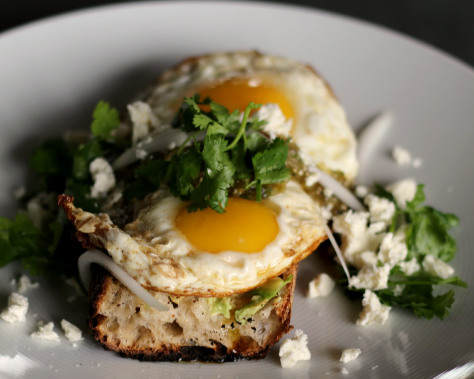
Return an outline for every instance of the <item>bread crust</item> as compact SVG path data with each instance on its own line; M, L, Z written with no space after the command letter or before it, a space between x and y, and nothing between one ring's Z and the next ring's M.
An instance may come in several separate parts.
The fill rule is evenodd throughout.
M279 298L266 305L271 307L268 319L259 319L258 312L246 327L237 323L233 318L221 324L229 329L229 334L232 338L220 338L210 339L206 346L192 343L176 343L176 338L172 338L168 341L164 338L159 338L160 331L155 329L160 328L159 321L147 330L156 336L152 338L153 344L136 342L141 340L138 331L133 341L120 335L124 330L120 325L116 328L109 310L113 308L131 323L136 323L138 330L150 320L143 321L140 310L144 303L100 266L93 265L89 292L90 300L90 317L88 321L89 328L93 336L105 349L114 351L125 357L135 358L144 361L184 361L225 362L246 359L261 359L265 357L272 345L279 341L281 337L293 328L290 324L291 313L296 277L297 265L293 266L282 275L283 279L293 274L292 281L280 291ZM266 323L270 326L262 340L253 339L248 335L249 329L255 331L260 327L259 323ZM183 324L187 322L176 313L176 322ZM200 329L206 328L206 323L202 322ZM128 310L124 309L133 303L137 302ZM151 310L160 318L159 311ZM132 307L141 303L134 312ZM121 303L122 299L127 299L127 304ZM117 298L118 291L124 295ZM173 304L176 310L181 304L177 306Z

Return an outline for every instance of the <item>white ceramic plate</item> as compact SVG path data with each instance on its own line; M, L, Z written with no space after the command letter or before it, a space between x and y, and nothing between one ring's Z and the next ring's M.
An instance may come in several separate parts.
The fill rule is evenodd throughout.
M393 310L388 324L382 327L366 328L354 325L361 305L349 302L338 289L329 298L310 300L304 297L305 286L314 275L323 269L315 256L307 260L301 266L293 313L292 324L308 333L312 359L289 369L281 369L276 346L264 361L215 364L148 363L121 358L114 353L105 351L88 336L75 347L63 337L59 343L34 340L29 337L38 320L54 321L57 326L63 317L83 327L87 315L86 299L75 298L73 288L59 288L47 282L29 292L30 306L26 324L11 325L0 321L0 377L44 378L165 377L179 378L196 377L341 377L340 351L345 348L360 347L363 354L355 361L345 366L351 377L366 378L408 377L413 378L433 377L460 366L472 369L474 358L473 302L469 294L474 286L473 236L471 222L474 215L474 181L471 165L474 160L474 106L474 74L468 67L426 46L391 32L352 20L308 9L265 4L229 3L166 2L162 3L138 3L93 9L44 20L8 32L0 36L0 214L13 214L12 190L24 181L27 154L39 138L58 134L66 129L88 127L92 108L100 98L120 106L164 69L188 56L221 50L252 49L293 58L314 65L332 85L346 109L351 122L356 128L382 109L390 109L395 114L395 124L378 150L369 169L371 178L382 182L411 176L426 184L429 204L460 215L461 225L456 231L460 252L452 263L461 277L469 283L471 290L459 290L452 314L444 321L418 319L405 311ZM417 170L398 167L388 155L394 145L401 145L423 160L423 166ZM17 265L0 270L0 307L4 306L12 289L10 281L22 271Z

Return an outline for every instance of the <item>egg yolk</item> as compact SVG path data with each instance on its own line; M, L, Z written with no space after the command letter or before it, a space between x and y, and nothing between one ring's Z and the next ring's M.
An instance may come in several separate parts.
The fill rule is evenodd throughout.
M209 97L215 102L225 106L231 112L235 110L244 111L247 106L251 101L258 104L266 104L271 103L278 104L286 119L292 119L295 121L294 113L291 105L284 94L277 89L260 81L254 79L232 78L218 83L202 89L198 91L202 99ZM210 110L207 108L202 108L206 111Z
M221 214L209 208L189 213L186 206L181 209L176 218L176 226L186 237L195 248L213 253L218 253L224 251L235 251L249 253L259 252L264 249L267 244L273 241L279 232L279 228L274 211L257 202L240 198L230 198L223 214Z

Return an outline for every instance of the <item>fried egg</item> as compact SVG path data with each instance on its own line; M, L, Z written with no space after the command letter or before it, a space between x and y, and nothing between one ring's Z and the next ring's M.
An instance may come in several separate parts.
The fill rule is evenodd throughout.
M123 268L145 288L177 295L212 296L224 296L248 291L279 275L314 251L326 237L320 207L301 187L297 182L289 180L281 191L260 202L231 197L225 213L221 214L208 209L192 213L187 212L187 203L173 196L166 190L162 189L148 196L143 207L132 222L121 229L114 225L106 214L95 215L74 207L72 201L63 206L79 233L79 238L85 246L105 249L115 262Z
M261 104L277 104L285 117L291 121L290 133L293 141L299 146L303 157L308 157L324 170L342 172L348 180L352 180L356 175L358 167L356 156L356 139L346 119L345 113L329 86L325 82L312 68L289 59L265 55L255 52L232 52L212 54L189 59L172 69L165 72L142 99L149 105L153 115L152 129L162 130L170 127L173 118L184 96L190 96L197 92L203 97L208 97L225 106L231 111L236 109L243 111L250 101Z

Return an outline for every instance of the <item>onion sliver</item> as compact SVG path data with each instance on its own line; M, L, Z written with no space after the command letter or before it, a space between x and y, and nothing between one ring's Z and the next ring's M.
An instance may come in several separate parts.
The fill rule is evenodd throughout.
M139 144L128 149L113 162L112 167L116 170L123 168L133 163L138 160L136 151L139 149L144 151L147 153L169 150L170 145L180 146L185 141L188 136L186 133L178 129L169 129L159 133L150 135L149 140L145 140L139 143Z
M346 275L348 280L350 279L350 275L341 251L332 233L326 223L324 223L324 228L330 242L333 247Z
M366 125L359 134L358 143L358 148L359 170L357 178L357 182L364 184L369 160L372 158L374 151L380 143L381 140L391 126L393 119L392 113L386 111L379 114Z
M324 187L333 191L335 196L340 200L351 208L357 211L364 211L365 209L364 205L360 202L356 196L341 183L335 179L327 173L318 169L314 168L319 176L318 180L320 184L324 186Z
M131 276L111 259L110 257L98 250L88 250L78 258L78 266L81 280L86 287L86 289L90 280L90 266L93 262L103 267L113 275L118 280L124 285L133 293L145 302L151 307L160 311L169 311L168 307L158 301L145 289Z

